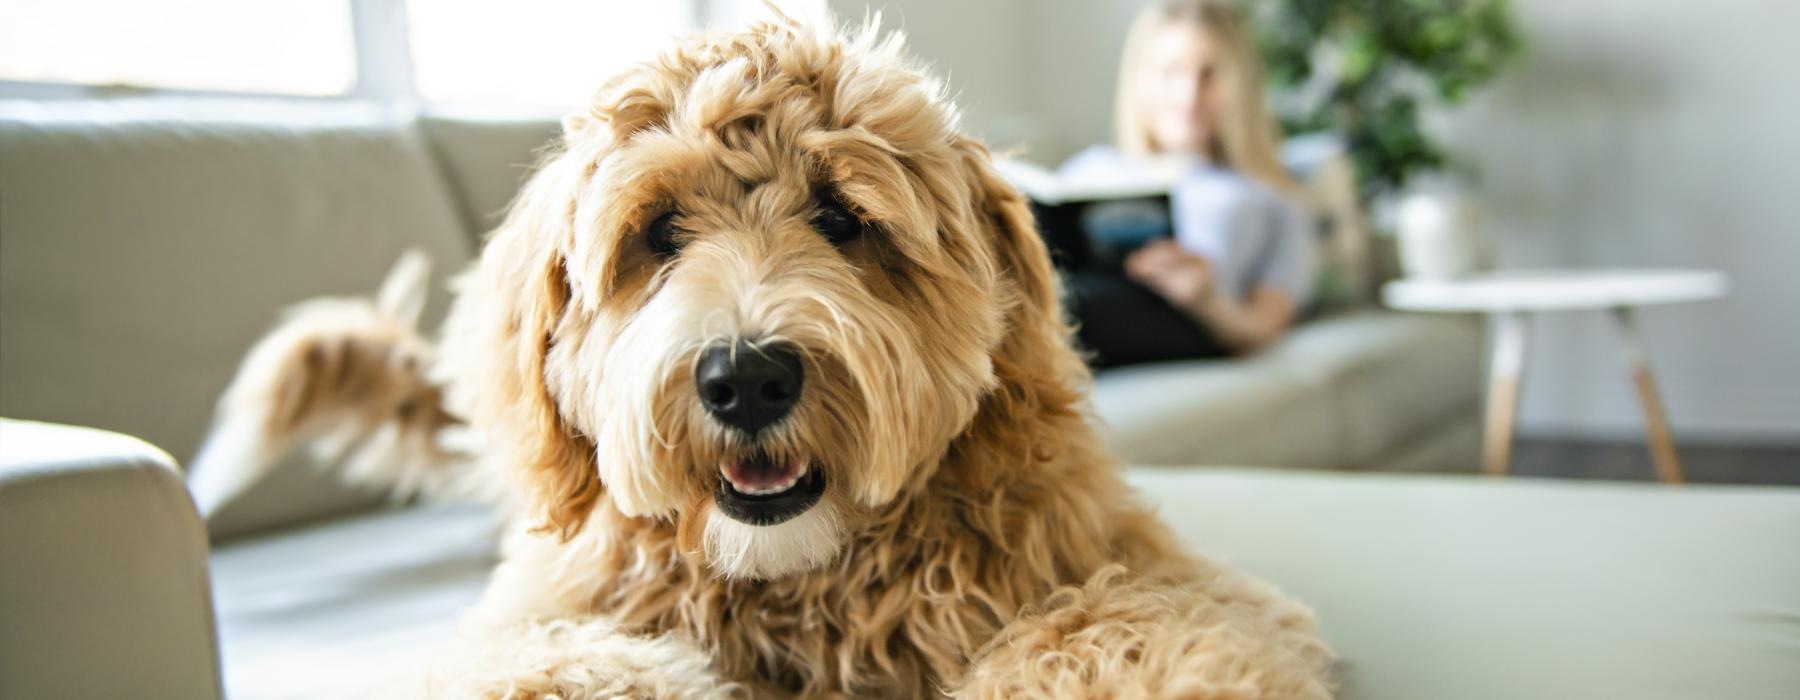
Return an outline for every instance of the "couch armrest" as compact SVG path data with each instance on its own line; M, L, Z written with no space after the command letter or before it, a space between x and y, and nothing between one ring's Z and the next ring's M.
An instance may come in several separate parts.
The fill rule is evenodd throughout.
M206 533L170 456L139 439L100 430L0 419L0 621L0 697L154 697L215 699L221 696L220 671L209 583Z

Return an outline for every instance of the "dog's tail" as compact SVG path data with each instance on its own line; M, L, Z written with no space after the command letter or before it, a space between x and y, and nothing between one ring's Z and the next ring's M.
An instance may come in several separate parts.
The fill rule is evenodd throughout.
M212 429L189 467L189 484L202 515L210 516L300 447L309 447L322 463L336 465L348 482L392 490L394 495L475 496L480 489L469 476L474 447L462 422L443 403L443 390L429 375L435 349L417 328L429 288L429 262L421 252L411 250L398 261L375 297L314 299L289 309L278 325L251 349L220 400Z

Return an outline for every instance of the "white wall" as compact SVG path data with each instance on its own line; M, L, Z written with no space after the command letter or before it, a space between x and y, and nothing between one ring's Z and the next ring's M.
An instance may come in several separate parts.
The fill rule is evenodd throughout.
M1442 122L1454 149L1481 167L1481 188L1503 263L1515 266L1607 265L1690 266L1725 270L1732 276L1733 292L1727 301L1651 310L1643 315L1652 353L1677 432L1724 437L1800 438L1800 257L1800 42L1791 39L1800 22L1800 4L1787 0L1729 0L1702 4L1679 0L1527 0L1515 2L1530 45L1522 61L1485 93ZM1523 428L1540 432L1634 434L1639 422L1614 336L1598 314L1549 319L1540 325L1522 413Z
M910 51L928 61L950 84L964 113L964 128L987 139L995 148L1023 148L1026 158L1053 165L1087 145L1109 139L1114 77L1126 27L1141 4L1134 0L828 0L830 9L840 23L858 24L870 11L883 13L883 28L904 30Z
M1800 24L1800 3L1792 0L1581 0L1513 0L1529 44L1523 57L1467 105L1434 119L1434 127L1482 176L1477 192L1505 266L1691 266L1724 270L1732 276L1732 296L1726 301L1648 310L1642 318L1676 432L1685 438L1800 442L1800 295L1800 44L1791 37ZM907 26L913 50L950 72L976 132L1030 139L1030 156L1052 163L1084 145L1108 139L1113 78L1125 28L1139 4L1136 0L1008 0L958 3L941 0L877 0ZM1616 336L1605 317L1596 313L1548 317L1537 325L1521 416L1523 432L1635 438L1641 425ZM862 17L863 2L832 0L840 18Z
M1044 132L1037 117L1034 87L1021 78L1029 74L1035 60L1029 34L1020 27L1020 20L1035 3L1031 0L876 0L872 1L830 0L830 8L840 23L860 25L871 13L880 12L884 29L905 31L909 51L931 63L934 73L947 80L963 113L964 130L987 139L992 146L1004 147L1039 138Z

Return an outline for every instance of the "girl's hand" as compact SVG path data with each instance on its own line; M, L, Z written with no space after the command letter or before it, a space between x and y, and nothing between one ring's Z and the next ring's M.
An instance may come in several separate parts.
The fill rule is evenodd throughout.
M1161 239L1147 244L1127 257L1124 267L1127 276L1151 289L1179 308L1193 309L1210 299L1214 290L1214 279L1209 261L1205 258L1182 249L1172 239Z

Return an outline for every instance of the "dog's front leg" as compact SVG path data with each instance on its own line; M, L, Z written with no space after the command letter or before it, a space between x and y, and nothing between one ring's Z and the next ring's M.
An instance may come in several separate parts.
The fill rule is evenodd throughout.
M1316 635L1309 613L1256 582L1225 574L1200 582L1176 584L1134 578L1120 566L1103 569L1081 587L1064 587L1010 623L979 654L956 695L966 698L1064 697L1159 698L1254 700L1331 698L1328 670L1332 655Z
M482 627L465 631L456 650L431 660L420 697L495 700L585 700L591 698L731 698L748 696L744 689L719 677L706 653L695 644L669 635L649 637L624 633L608 620L593 618L582 620L564 619Z

